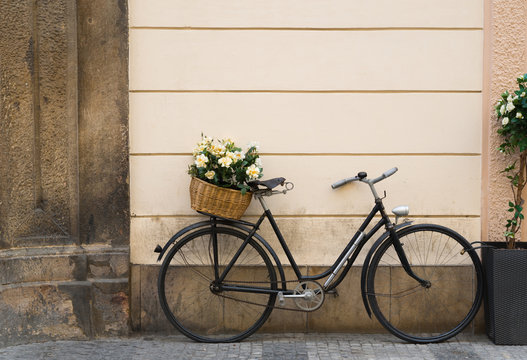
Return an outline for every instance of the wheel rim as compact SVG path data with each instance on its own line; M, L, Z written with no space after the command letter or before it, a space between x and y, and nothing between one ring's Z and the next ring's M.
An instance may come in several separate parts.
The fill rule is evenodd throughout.
M213 247L209 229L204 229L190 235L177 244L167 256L160 272L159 289L161 305L171 323L184 334L195 340L205 342L225 342L238 341L250 335L262 325L270 314L276 295L222 291L221 284L214 284ZM251 285L269 288L276 288L276 276L270 260L258 244L251 239L224 281L232 285ZM231 229L218 228L218 257L220 275L243 242L243 235Z
M394 248L387 243L383 244L372 261L368 284L369 299L375 314L386 328L396 336L411 342L436 342L445 340L459 333L472 319L481 301L481 274L478 261L475 265L469 252L461 251L469 244L457 234L443 227L417 227L401 232L400 239L413 270L419 277L430 282L425 287L408 276L400 264Z

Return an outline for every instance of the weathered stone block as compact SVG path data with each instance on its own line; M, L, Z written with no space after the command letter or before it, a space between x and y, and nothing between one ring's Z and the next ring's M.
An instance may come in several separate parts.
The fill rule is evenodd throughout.
M129 263L129 256L128 252L117 252L113 253L93 254L88 255L88 277L91 278L108 278L106 279L128 277L130 264Z
M5 345L11 345L37 341L60 339L88 339L91 335L89 301L91 288L88 282L78 282L63 285L53 284L43 284L31 286L0 287L0 344Z
M85 255L64 255L62 256L59 255L55 256L25 256L9 258L2 258L0 255L0 284L8 284L30 282L50 281L85 280L86 276L85 272L87 259Z
M100 280L92 282L93 306L92 305L94 331L97 336L119 336L128 335L130 330L129 317L129 299L128 278L122 279Z

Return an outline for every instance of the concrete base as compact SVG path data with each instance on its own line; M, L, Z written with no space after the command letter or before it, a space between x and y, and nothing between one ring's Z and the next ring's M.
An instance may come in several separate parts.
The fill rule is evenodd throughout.
M339 332L362 333L380 333L385 331L375 317L369 318L364 308L361 295L360 285L361 267L352 267L348 275L337 288L338 296L330 294L327 295L322 307L314 312L300 312L275 309L259 332ZM167 320L160 306L157 291L157 278L160 266L148 265L131 265L131 318L133 330L148 332L155 332L178 333ZM483 310L481 310L474 321L465 331L469 333L483 333L485 327L483 315ZM301 271L305 274L314 274L322 272L322 267L302 267ZM289 280L294 279L294 274L291 268L286 268L286 276ZM294 303L290 300L286 300L286 307L295 308ZM192 298L192 294L188 294L188 298ZM289 287L294 288L293 282ZM398 279L391 279L396 283ZM411 311L411 308L404 311ZM436 299L439 304L440 299Z

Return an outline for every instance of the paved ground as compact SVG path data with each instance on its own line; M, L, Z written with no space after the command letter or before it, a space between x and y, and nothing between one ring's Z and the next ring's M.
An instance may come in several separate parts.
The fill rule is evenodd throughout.
M527 359L527 346L496 346L484 336L459 336L455 339L445 343L428 345L413 345L402 342L390 335L342 334L256 334L244 342L229 344L202 344L191 341L182 336L164 336L158 335L88 341L62 341L16 346L0 349L0 359L73 359L77 360L90 359L124 359L128 360L143 359L353 359L498 359Z

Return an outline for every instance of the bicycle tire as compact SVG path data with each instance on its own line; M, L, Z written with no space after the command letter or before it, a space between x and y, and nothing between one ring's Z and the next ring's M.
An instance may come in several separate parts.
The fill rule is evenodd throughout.
M160 269L158 280L158 293L162 309L171 324L183 334L196 341L218 343L239 341L251 335L263 325L271 313L277 294L262 294L243 292L232 292L212 290L212 283L215 278L212 232L211 227L193 232L175 244L164 260ZM249 282L259 282L253 286L276 289L276 274L271 261L263 249L254 239L250 239L247 245L225 279L228 284L249 286ZM220 275L242 244L247 235L233 229L220 227L216 228L217 238L219 271Z
M472 321L481 304L483 289L483 279L481 263L475 251L461 251L470 248L470 244L460 235L452 230L438 225L415 225L399 230L398 234L413 271L420 277L431 282L431 287L425 288L407 274L400 264L399 259L389 238L382 243L374 255L368 270L367 287L368 299L373 312L381 324L395 336L412 343L432 343L444 341L458 334Z

